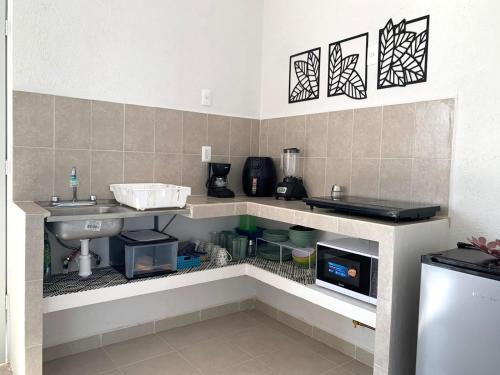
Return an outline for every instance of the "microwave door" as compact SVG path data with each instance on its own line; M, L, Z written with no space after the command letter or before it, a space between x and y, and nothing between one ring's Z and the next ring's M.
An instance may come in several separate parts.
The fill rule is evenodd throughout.
M321 282L329 284L367 296L370 296L371 272L371 258L369 257L340 250L334 248L319 246L317 254L318 259L317 270L317 277Z

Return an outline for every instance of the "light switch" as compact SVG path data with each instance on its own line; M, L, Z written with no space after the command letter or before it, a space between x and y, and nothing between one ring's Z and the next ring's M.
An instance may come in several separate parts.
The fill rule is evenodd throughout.
M377 45L372 45L368 47L367 65L373 65L377 64Z
M211 90L209 89L202 89L201 92L201 105L206 106L211 106L212 99L211 96Z
M202 162L210 162L211 160L211 146L202 146Z

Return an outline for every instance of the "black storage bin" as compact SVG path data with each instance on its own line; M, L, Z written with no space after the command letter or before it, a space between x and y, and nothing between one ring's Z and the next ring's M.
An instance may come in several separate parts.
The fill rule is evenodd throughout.
M178 239L163 233L152 230L142 230L136 231L123 232L119 235L111 237L109 241L109 247L110 265L122 273L128 279L146 277L176 272L177 266Z
M273 160L269 157L247 157L242 174L242 183L244 192L247 196L260 197L270 197L274 195L277 181L276 169Z

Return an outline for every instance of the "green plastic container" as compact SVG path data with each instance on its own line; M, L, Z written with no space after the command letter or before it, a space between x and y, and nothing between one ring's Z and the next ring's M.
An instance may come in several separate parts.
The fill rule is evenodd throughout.
M289 228L289 235L290 241L299 247L304 247L308 246L312 243L316 233L316 231L312 228L305 227L296 225L298 226L293 226Z
M239 222L239 229L250 232L255 232L257 228L256 225L256 219L254 216L248 215L240 215Z

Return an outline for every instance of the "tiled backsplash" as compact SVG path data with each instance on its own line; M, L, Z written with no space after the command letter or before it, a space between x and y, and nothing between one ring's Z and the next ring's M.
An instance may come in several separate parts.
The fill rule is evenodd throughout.
M14 97L14 200L48 200L53 194L65 199L72 197L69 181L71 167L76 165L79 179L79 197L83 198L95 193L100 198L112 198L109 188L110 183L155 181L191 186L193 195L205 194L205 183L207 172L207 164L201 162L201 146L212 145L213 161L231 161L230 187L242 195L241 180L241 169L247 156L258 153L259 121L255 120L124 104L88 100L16 91Z
M192 186L193 195L205 195L206 163L201 163L201 146L212 145L213 161L227 161L231 163L230 186L237 194L242 194L241 173L246 156L259 154L273 157L279 171L279 155L284 147L298 147L302 152L301 169L310 196L329 194L332 184L341 184L349 194L364 196L438 203L446 209L448 205L454 104L452 99L359 109L264 120L255 120L124 104L88 100L16 91L14 97L14 200L46 200L54 194L66 199L70 198L69 177L71 166L77 167L80 182L79 191L80 198L94 193L100 198L110 198L109 183L156 181Z
M399 200L414 200L422 202L438 203L447 211L449 192L449 183L454 112L454 100L448 99L397 105L359 109L262 120L259 140L260 154L273 157L278 166L280 151L286 147L298 147L302 153L301 166L306 187L310 196L329 195L332 184L340 184L348 194Z

